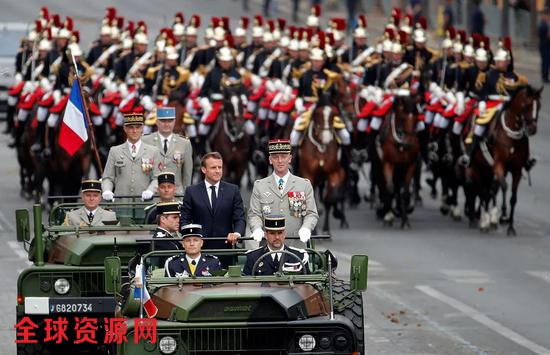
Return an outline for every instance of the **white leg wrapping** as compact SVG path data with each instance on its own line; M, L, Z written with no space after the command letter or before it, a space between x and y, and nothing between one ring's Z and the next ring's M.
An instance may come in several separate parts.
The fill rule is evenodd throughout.
M281 126L285 126L288 118L288 114L284 112L280 112L277 114L277 118L276 123Z
M195 125L189 125L187 126L186 127L186 132L188 137L191 138L195 138L197 135L197 130Z
M108 119L109 115L110 115L112 106L110 105L105 104L101 104L100 107L100 111L101 115L104 119Z
M463 125L463 123L458 122L454 122L452 132L453 130L453 134L458 135L460 135L462 131Z
M357 130L360 132L364 132L367 130L368 124L369 123L367 119L363 118L362 118L358 120L357 126Z
M19 109L18 113L17 118L19 122L25 122L27 119L29 115L29 110Z
M16 105L18 102L18 97L16 96L9 96L8 99L8 105L11 106L16 106Z
M118 126L123 126L124 119L123 115L119 112L117 112L115 117L115 124Z
M96 126L101 126L103 123L103 117L99 115L94 115L92 118L93 125Z
M378 130L380 129L382 122L382 118L380 117L372 117L370 125L371 129Z
M258 116L260 120L264 120L266 119L268 114L268 110L265 108L260 108L258 112Z
M256 128L255 130L255 125L251 120L247 120L244 125L245 132L249 135L251 135L255 134Z
M45 107L39 106L37 112L37 120L40 122L45 122L48 117L49 113L49 108Z
M450 120L444 117L441 117L441 127L439 128L445 129L449 126Z
M344 128L336 131L341 140L341 144L345 146L349 145L351 144L351 140L350 133Z
M478 125L476 124L474 128L474 134L479 137L482 137L484 134L486 127L482 125Z
M253 101L249 101L247 105L247 110L250 112L254 112L257 106L257 103Z
M418 121L416 125L416 132L419 132L425 130L426 127L424 122L422 121Z
M294 130L293 129L290 135L290 142L291 146L296 147L297 147L301 138L302 134L301 132Z
M59 118L59 114L55 113L56 114L52 113L53 114L50 114L47 121L48 127L52 128L56 127Z
M442 128L442 120L444 119L438 112L435 116L433 125L437 128Z
M208 135L209 132L211 128L211 126L200 123L198 131L199 135L203 135L204 136Z
M432 124L434 117L434 112L428 111L427 110L425 117L425 123L429 125Z

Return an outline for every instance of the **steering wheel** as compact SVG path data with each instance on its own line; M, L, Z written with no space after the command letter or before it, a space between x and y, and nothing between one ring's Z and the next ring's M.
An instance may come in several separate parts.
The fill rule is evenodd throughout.
M305 263L295 254L285 250L278 250L280 251L273 250L275 251L270 251L264 254L258 258L254 264L250 275L255 276L259 263L265 258L273 254L279 253L288 255L292 257L298 261L302 266L303 269L305 267ZM277 271L281 272L283 263L279 263L279 270Z

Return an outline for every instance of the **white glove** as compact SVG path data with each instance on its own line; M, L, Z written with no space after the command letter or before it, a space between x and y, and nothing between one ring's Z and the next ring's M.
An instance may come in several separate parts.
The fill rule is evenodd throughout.
M311 231L308 229L303 227L301 228L300 228L298 232L300 240L304 243L306 243L310 240L311 236Z
M478 105L479 117L480 115L480 117L484 115L486 110L486 102L484 101L480 101Z
M264 231L262 229L258 228L259 229L254 230L252 234L251 235L254 240L258 242L259 242L263 239L264 235Z
M153 195L153 192L149 190L144 190L142 193L142 200L144 201L152 199Z
M107 201L114 201L114 193L111 191L107 190L102 193L102 198Z

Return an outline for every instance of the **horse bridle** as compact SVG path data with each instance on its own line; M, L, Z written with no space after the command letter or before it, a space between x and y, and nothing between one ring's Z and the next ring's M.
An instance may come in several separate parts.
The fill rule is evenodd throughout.
M332 132L331 117L333 117L334 109L331 105L324 105L323 108L323 126L321 129L321 143L316 139L313 133L313 129L315 125L315 121L310 123L308 129L308 136L310 140L320 153L324 153L326 150L328 144L332 141L334 133ZM313 112L315 113L318 107L314 107Z

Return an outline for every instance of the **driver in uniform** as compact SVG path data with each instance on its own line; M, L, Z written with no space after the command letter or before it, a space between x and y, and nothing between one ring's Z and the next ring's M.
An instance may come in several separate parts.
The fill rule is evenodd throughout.
M273 253L263 258L259 263L254 275L272 275L280 270L282 271L308 273L308 262L309 258L308 253L304 250L285 245L286 232L285 227L285 216L281 215L267 215L264 219L265 238L267 242L265 246L254 249L247 252L247 256L246 263L243 270L243 275L252 275L252 270L254 265L264 254L275 251L284 250L297 256L295 258L285 253Z

